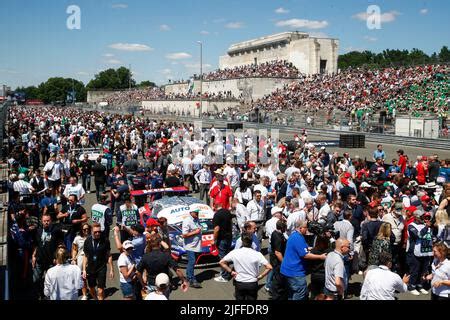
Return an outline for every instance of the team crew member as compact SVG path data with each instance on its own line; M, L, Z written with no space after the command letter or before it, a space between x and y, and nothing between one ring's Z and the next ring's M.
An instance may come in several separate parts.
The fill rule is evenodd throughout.
M59 214L57 215L58 219L62 219L62 227L64 232L66 232L64 240L67 250L72 250L72 243L76 235L80 233L82 224L88 221L87 213L84 208L77 203L78 199L76 195L73 194L68 197L68 205L63 206Z
M92 227L92 235L85 240L84 248L83 273L83 278L87 280L91 296L95 299L104 300L104 290L106 285L107 263L111 269L109 274L111 280L114 278L114 272L111 253L110 241L102 235L101 227L98 223L94 223ZM96 291L95 286L98 290L98 294Z
M125 202L120 208L119 214L117 217L117 222L121 227L121 242L124 242L125 240L129 240L130 236L128 232L123 227L129 228L139 223L139 214L138 207L132 203L130 195L124 198Z
M220 262L221 267L226 271L229 272L234 279L235 293L236 300L248 300L252 301L257 300L258 288L258 281L264 278L272 268L271 264L267 261L261 253L256 251L251 248L252 244L252 235L245 233L242 236L242 248L233 250L224 257ZM259 273L261 265L265 267L264 271L260 274ZM227 265L232 261L234 270Z

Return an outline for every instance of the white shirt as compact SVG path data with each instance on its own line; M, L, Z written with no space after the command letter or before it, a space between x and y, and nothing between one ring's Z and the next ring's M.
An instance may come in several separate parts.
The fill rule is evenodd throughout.
M78 290L83 287L83 279L82 281L81 271L78 266L69 264L65 263L67 264L61 265L57 265L49 269L46 274L44 284L44 295L50 298L50 300L78 300Z
M431 282L432 288L432 292L436 295L444 297L449 297L450 295L450 286L448 286L442 285L437 288L433 288L433 284L438 281L446 281L450 280L450 260L446 259L441 264L434 262L433 261L432 267L432 271L433 277Z
M266 232L267 237L268 235L269 242L271 238L271 234L276 230L276 224L279 219L275 217L273 217L267 221L265 226Z
M252 201L252 192L250 188L247 188L245 192L242 192L240 188L237 188L234 197L240 201L238 202L242 204L244 200L250 201L251 199Z
M239 184L239 178L235 168L229 167L227 166L224 170L223 172L224 174L230 182L230 187L237 187Z
M182 160L183 171L185 175L191 175L193 174L192 161L190 158L186 157L185 156Z
M21 193L19 194L22 195L27 195L31 194L32 190L32 187L30 183L26 181L22 180L17 180L19 181L14 182L13 187L14 191Z
M301 193L300 195L303 200L304 200L308 198L316 199L316 198L318 195L318 193L314 190L312 193L307 190L306 190L302 192Z
M249 221L257 221L264 220L265 214L264 216L263 206L263 202L261 199L259 203L254 199L255 200L251 200L247 205L247 210L250 217Z
M70 184L68 185L66 185L64 191L63 195L67 198L71 195L76 195L78 200L80 200L77 202L81 205L84 205L85 201L85 199L79 199L85 195L85 191L81 184L76 184L78 185L73 186Z
M61 171L63 171L63 166L61 162L55 163L57 162L49 161L45 166L43 170L44 172L52 170L52 172L48 179L54 181L61 179Z
M289 236L294 230L296 221L301 220L306 220L306 215L305 211L301 210L300 210L292 212L288 217L287 222L287 227L286 231Z
M326 220L328 214L331 210L331 209L328 203L326 203L320 208L319 213L319 219L322 218Z
M196 173L194 177L197 182L197 183L204 184L210 184L211 180L211 172L203 168Z
M155 292L152 292L148 294L144 300L150 300L155 301L164 300L164 301L168 300L166 296L163 294L159 294Z
M242 204L238 203L236 206L235 213L237 221L239 228L243 228L244 225L246 221L250 220L250 216L248 211L246 207Z
M125 278L120 270L122 266L123 267L127 267L128 271L132 269L133 264L134 264L130 257L125 254L126 253L121 253L117 261L117 265L119 270L120 282L123 283L130 283L134 274L133 272L128 279L125 279Z
M265 186L261 184L258 184L254 186L253 192L255 192L257 190L261 191L261 194L263 200L266 196L267 198L268 191L266 186L265 188Z
M407 291L407 286L402 280L399 275L391 271L385 266L379 266L378 268L370 270L367 273L362 286L360 298L362 300L395 300L395 291L402 293Z
M266 265L269 263L262 254L250 248L243 247L238 249L233 250L226 255L223 259L228 262L233 262L235 272L237 272L236 281L240 282L244 282L248 283L257 282L257 279L261 265Z

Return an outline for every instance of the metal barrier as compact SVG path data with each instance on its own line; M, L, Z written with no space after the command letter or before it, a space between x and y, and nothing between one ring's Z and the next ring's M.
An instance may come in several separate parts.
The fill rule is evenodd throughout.
M8 213L8 195L6 191L5 193L0 193L0 290L1 288L0 296L2 300L9 300L9 283L8 260L9 218ZM8 174L9 170L7 162L8 148L7 134L8 124L8 112L9 104L5 103L1 106L0 115L0 146L1 150L0 165L0 181L4 183L8 180Z

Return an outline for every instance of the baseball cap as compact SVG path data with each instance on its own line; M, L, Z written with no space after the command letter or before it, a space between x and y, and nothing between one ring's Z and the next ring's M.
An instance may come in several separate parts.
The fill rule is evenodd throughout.
M149 227L156 226L160 226L159 222L155 219L153 218L151 218L146 221L146 226Z
M283 209L277 206L273 207L271 210L271 214L274 215L277 213L282 212L283 210Z
M360 187L363 188L369 188L372 186L370 184L364 181L364 182L361 183Z
M417 210L417 207L415 206L410 206L406 208L406 211L412 214Z
M326 149L324 145L323 147L322 145L321 150L325 150Z
M424 214L425 213L421 210L415 210L413 213L414 216L417 217L422 217Z
M427 195L425 195L420 198L420 199L422 202L426 202L430 201L430 197Z
M155 284L157 287L161 287L168 286L170 282L170 280L167 274L163 273L161 273L157 275L155 279Z
M200 211L200 209L198 208L196 208L189 211L192 212L199 213Z
M351 174L348 172L346 172L345 174L344 172L344 176L346 179L351 178Z
M128 250L130 248L134 248L134 246L132 242L133 241L127 240L123 242L123 245L122 245L125 250Z

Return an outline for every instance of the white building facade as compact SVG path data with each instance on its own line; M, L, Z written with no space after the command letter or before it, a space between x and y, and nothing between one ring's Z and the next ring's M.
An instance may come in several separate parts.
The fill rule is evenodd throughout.
M287 60L297 67L301 73L308 74L326 73L328 74L337 73L338 69L337 66L339 51L339 39L310 37L307 33L295 31L297 32L287 32L263 37L231 45L226 55L219 57L219 69L232 68L252 64L258 64L278 60Z

